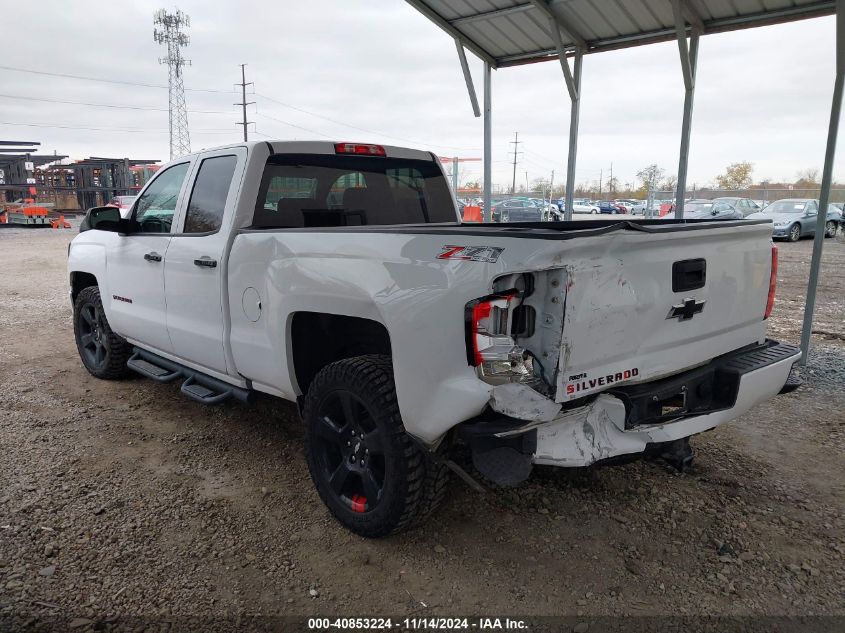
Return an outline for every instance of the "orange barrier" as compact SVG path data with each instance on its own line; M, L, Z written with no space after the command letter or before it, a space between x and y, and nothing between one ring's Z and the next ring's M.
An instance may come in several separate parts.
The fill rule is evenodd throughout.
M60 215L58 219L51 219L50 222L53 229L70 229L71 227L70 223L66 221L63 215Z
M465 206L463 209L463 222L482 222L483 220L481 208L480 206Z

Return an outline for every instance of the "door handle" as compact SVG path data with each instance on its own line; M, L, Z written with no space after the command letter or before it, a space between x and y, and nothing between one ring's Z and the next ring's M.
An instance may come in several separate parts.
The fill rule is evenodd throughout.
M214 268L217 266L217 261L207 256L202 257L194 260L194 264L201 267Z
M145 260L153 262L161 262L162 260L162 256L155 252L145 253L144 258Z

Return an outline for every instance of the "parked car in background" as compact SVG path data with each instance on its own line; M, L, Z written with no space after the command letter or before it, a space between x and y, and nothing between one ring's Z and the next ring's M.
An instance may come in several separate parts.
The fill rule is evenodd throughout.
M558 213L559 211L558 207L553 203L544 199L534 198L528 198L529 202L538 208L543 212L543 220L550 220L552 213Z
M737 220L745 218L736 208L727 202L718 200L713 200L699 199L684 202L684 210L683 219L702 219L725 220ZM667 214L661 219L674 219L674 214Z
M588 200L582 199L577 200L573 200L573 213L585 213L596 214L600 213L598 205Z
M845 215L840 205L830 204L828 207L827 222L834 221L836 226L831 234L826 237L834 237L839 227L842 227L845 231Z
M494 222L537 222L542 221L543 209L537 206L527 199L519 198L513 198L497 203L492 206L492 218Z
M625 207L627 213L642 215L644 212L646 205L645 201L640 200L626 199L616 200L616 203Z
M815 234L818 211L818 202L813 199L785 199L771 203L763 211L749 215L748 219L770 219L773 223L773 239L787 239L792 242L798 241L801 237ZM834 237L837 229L837 219L828 219L825 226L825 237Z
M599 201L597 204L600 213L605 214L617 214L621 212L618 206L614 203L610 201Z
M762 207L753 200L747 198L731 197L720 197L712 199L715 201L725 202L729 204L744 217L762 210Z
M106 206L110 206L119 208L121 213L121 218L127 218L137 197L138 196L115 196Z

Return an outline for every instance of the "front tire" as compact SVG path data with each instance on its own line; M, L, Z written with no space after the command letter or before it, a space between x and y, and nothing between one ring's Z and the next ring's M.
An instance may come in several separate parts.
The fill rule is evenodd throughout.
M430 514L442 498L448 473L444 465L430 459L405 431L398 408L391 361L385 356L369 355L341 360L326 366L312 381L305 399L303 415L306 426L305 452L310 474L322 500L332 514L344 527L361 536L372 538L381 537L408 529Z
M132 352L132 347L122 338L112 331L107 321L98 287L90 286L81 290L74 303L74 334L79 355L86 369L95 377L108 380L123 378L128 372L126 364Z
M801 230L799 224L795 224L789 229L788 240L791 242L797 242L800 238L801 234Z

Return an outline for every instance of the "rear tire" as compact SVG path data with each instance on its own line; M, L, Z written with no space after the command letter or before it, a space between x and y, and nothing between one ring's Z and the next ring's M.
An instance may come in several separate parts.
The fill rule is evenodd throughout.
M317 374L310 386L305 401L303 415L306 426L305 452L310 474L322 500L332 514L344 527L363 537L378 538L408 529L427 517L442 500L448 476L443 465L435 462L405 431L398 408L391 362L387 356L369 355L340 360L327 366Z
M103 309L99 288L94 285L81 290L74 303L74 334L79 355L86 369L94 376L101 379L112 380L124 377L128 371L126 364L132 352L132 347L123 338L112 332Z
M790 229L788 235L788 240L791 242L796 242L800 239L801 235L801 230L799 224L794 224Z
M825 234L824 234L826 238L831 238L835 237L837 232L837 228L838 228L836 223L832 221L827 221L825 227Z

